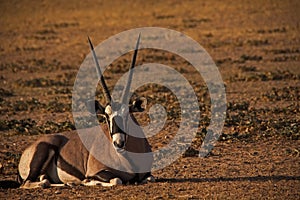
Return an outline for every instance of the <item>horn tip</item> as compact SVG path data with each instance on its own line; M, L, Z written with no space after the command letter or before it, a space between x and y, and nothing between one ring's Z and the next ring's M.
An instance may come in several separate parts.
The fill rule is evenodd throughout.
M91 41L89 36L87 35L88 42L92 50L93 48L94 50L93 45Z
M137 43L136 44L136 48L135 49L137 50L139 45L141 36L141 31L138 36Z

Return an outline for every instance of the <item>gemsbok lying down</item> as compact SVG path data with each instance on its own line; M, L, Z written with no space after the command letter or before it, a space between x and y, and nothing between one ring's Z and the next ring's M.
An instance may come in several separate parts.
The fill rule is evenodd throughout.
M133 172L124 170L120 170L107 166L99 161L89 150L85 147L76 131L71 131L58 134L45 135L35 142L24 151L19 162L19 171L18 180L22 188L35 188L39 187L44 188L52 186L75 185L85 185L90 186L94 185L111 186L129 182L130 183L154 181L154 178L150 172L153 160L152 156L144 162L149 166L149 172ZM123 155L126 151L137 153L147 153L151 152L151 148L141 128L138 126L131 130L127 120L130 116L133 122L137 123L132 113L135 112L142 112L144 109L144 99L138 98L129 106L124 103L129 96L128 93L130 88L133 70L130 70L127 82L124 89L121 102L114 102L107 87L99 66L93 46L89 38L88 39L91 49L97 70L107 103L105 107L101 106L98 101L87 102L87 106L92 113L96 112L105 116L108 130L103 132L110 141L107 146L99 146L96 139L91 144L89 149L102 149L97 156L103 159L118 160L127 169L134 168L135 161L128 159ZM137 54L140 37L139 36L134 53L130 69L134 67ZM87 134L96 130L95 128L87 128L85 131ZM115 151L112 151L102 148L110 148ZM139 135L139 137L135 137L131 135ZM134 132L134 134L129 133Z

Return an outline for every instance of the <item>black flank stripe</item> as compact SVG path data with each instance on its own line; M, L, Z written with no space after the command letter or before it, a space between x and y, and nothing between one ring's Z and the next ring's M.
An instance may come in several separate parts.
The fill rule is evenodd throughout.
M111 179L116 178L117 178L117 176L111 172L106 170L102 170L104 171L101 171L94 176L89 177L89 178L97 180L103 182L109 182Z
M58 157L59 162L57 163L57 167L61 168L60 169L73 176L76 177L81 180L84 180L85 178L84 174L83 174L75 167L70 164L60 155Z

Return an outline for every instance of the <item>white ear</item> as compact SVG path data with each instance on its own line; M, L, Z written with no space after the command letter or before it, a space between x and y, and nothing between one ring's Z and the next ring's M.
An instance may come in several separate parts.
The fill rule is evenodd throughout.
M147 99L143 97L140 97L133 101L132 105L130 107L130 111L133 112L142 112L146 109L147 105Z
M112 113L112 109L110 105L107 105L105 109L105 113L108 115L111 115Z

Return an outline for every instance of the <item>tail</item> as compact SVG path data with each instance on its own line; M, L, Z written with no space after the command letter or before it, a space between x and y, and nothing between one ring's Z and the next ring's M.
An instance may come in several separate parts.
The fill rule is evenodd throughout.
M16 182L20 185L22 185L24 181L20 175L19 171L16 179Z

